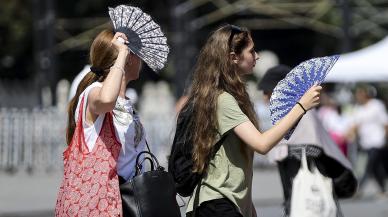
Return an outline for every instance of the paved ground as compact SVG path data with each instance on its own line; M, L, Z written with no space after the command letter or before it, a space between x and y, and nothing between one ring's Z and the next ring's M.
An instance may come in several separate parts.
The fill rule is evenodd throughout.
M280 180L277 174L274 170L268 171L267 170L263 171L256 170L254 177L253 192L258 192L253 194L254 202L257 212L259 217L279 217L281 213L281 201L282 196L280 186ZM339 201L345 217L388 217L388 197L377 196L377 190L373 182L369 182L363 192L363 196L351 199L343 200ZM266 186L264 188L260 186Z
M31 175L21 172L11 175L0 171L0 217L36 217L40 217L53 216L53 208L55 204L57 191L61 177L61 173L55 172L49 174L45 173L35 173ZM282 196L279 179L276 170L271 169L267 170L257 168L254 173L253 194L253 199L259 217L279 217L281 212L281 206ZM341 206L346 217L388 217L388 197L378 197L374 196L376 191L375 184L371 182L366 185L366 190L363 197L356 199L341 201Z

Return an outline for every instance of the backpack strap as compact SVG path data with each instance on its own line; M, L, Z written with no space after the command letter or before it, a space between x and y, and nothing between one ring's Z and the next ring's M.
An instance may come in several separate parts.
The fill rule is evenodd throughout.
M191 217L196 217L196 210L199 205L199 196L201 185L202 180L203 176L202 174L200 181L199 179L199 181L197 185L197 189L196 189L194 202L193 206L193 210L192 215Z
M203 174L202 172L201 177L197 185L193 207L192 216L190 217L196 217L196 210L199 205L199 199L201 184L202 180L204 176L204 172ZM220 140L215 144L214 149L212 155L210 159L212 159L214 156L218 151L222 145L224 140L225 140L226 136L225 134L224 136L222 136ZM208 161L207 163L209 163Z

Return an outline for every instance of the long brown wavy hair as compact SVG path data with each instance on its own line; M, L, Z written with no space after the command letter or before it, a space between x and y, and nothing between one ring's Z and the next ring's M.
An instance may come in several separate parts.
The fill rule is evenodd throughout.
M94 40L90 48L89 61L92 66L103 71L98 75L95 73L90 71L81 81L77 88L76 93L69 103L68 108L68 123L67 127L66 136L67 144L69 145L72 139L76 125L74 118L75 112L78 102L80 94L85 90L88 86L97 81L101 82L104 81L109 72L109 68L113 65L117 57L118 53L116 49L112 46L111 41L113 38L114 34L113 30L107 29L99 33Z
M207 171L207 163L213 151L218 131L217 106L218 97L222 92L226 92L232 95L236 100L243 113L247 115L251 122L258 127L256 116L246 88L245 84L240 75L235 64L230 59L230 52L235 52L237 56L242 54L243 49L247 47L251 38L250 33L248 29L230 25L226 25L219 28L211 34L206 43L200 51L193 75L193 80L191 90L189 94L189 102L193 103L193 154L193 160L194 162L193 171L200 173Z

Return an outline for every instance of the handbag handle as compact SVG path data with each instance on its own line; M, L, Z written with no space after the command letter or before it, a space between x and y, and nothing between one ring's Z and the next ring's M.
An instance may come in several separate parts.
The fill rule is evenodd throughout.
M150 160L148 161L152 162L151 164L151 170L160 170L164 170L164 168L160 166L160 165L157 159L154 154L153 154L149 151L142 151L137 155L136 159L136 163L135 167L136 171L135 176L139 175L141 171L142 165L142 164L145 160ZM150 157L146 157L143 161L143 162L139 163L140 157L140 156L144 154L146 154L150 155ZM155 166L156 164L156 169L155 168L154 164Z
M306 151L306 147L303 147L301 151L301 168L306 171L309 171L307 160Z
M154 162L150 157L146 157L138 164L136 164L136 171L135 173L136 175L141 173L141 171L143 166L142 166L144 162L144 161L148 160L149 161L151 166L151 170L154 170L155 166L154 168Z

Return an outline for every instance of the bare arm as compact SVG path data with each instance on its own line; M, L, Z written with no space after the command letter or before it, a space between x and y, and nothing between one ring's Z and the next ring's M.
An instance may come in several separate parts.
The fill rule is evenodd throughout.
M105 79L101 88L93 88L90 92L88 98L88 110L92 114L96 115L103 114L107 112L112 111L115 105L117 98L119 94L123 76L124 76L124 69L127 59L128 54L129 56L129 51L127 46L121 42L117 41L117 37L121 37L127 40L125 34L117 32L112 40L113 48L111 49L117 49L119 52L116 61L114 65Z
M303 109L299 105L295 105L287 115L282 119L274 126L268 130L263 133L259 132L255 126L249 120L235 127L234 131L239 138L252 149L261 154L266 154L270 150L283 138L290 128L292 128L303 115L304 113ZM300 102L306 109L310 109L315 106L319 104L319 95L321 88L320 86L314 86L309 89L301 99Z
M385 125L385 131L388 136L388 125Z
M357 134L357 130L358 126L356 125L352 125L354 126L351 126L349 130L345 133L347 134L345 135L347 140L350 141L355 141Z

